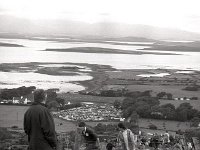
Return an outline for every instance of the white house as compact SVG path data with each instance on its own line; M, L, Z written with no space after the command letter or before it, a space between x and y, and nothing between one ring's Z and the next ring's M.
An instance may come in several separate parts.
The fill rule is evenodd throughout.
M32 101L27 98L25 98L24 103L25 104L32 103L30 102Z
M13 104L19 104L19 100L15 99L13 99Z
M13 97L12 103L15 104L19 104L21 99L20 97Z

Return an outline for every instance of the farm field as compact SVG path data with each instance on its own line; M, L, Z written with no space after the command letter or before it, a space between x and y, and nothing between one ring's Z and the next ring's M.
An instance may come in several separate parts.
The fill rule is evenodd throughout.
M22 128L23 126L23 119L25 111L30 107L26 106L22 106L6 105L0 105L0 126L2 127L6 127L19 126L17 127Z
M127 88L128 89L131 91L141 91L152 90L152 95L154 96L158 93L162 92L171 93L173 96L173 98L177 98L188 97L188 98L195 97L199 97L200 99L200 92L196 91L191 91L181 90L186 87L185 86L181 86L169 85L128 85Z
M26 106L16 106L0 105L0 127L7 127L18 126L19 128L23 128L23 118L25 111L29 108ZM158 131L160 132L167 130L172 130L174 131L180 129L182 130L189 129L189 123L185 122L169 121L164 120L146 119L142 119L142 117L139 121L139 125L141 128L141 130L147 131L152 133L153 132L157 132L155 129L154 131L147 129L149 124L154 124L162 131ZM76 124L77 123L64 120L58 118L54 118L56 130L58 132L66 132L74 130L76 130ZM107 122L103 121L105 122L89 122L85 123L88 124L90 126L95 126L97 123L110 124L108 123L115 124L118 122ZM166 129L163 128L163 123L165 123L165 125Z
M75 102L87 102L102 103L112 103L116 100L119 100L120 101L124 99L121 97L103 97L88 95L75 94L67 93L61 93L57 95L60 97L66 99L66 101Z
M194 109L200 110L200 100L189 100L191 101L183 100L160 100L160 105L163 105L169 103L173 104L176 108L177 107L182 103L190 103L191 105L191 107L192 105Z
M30 106L20 106L0 105L0 127L7 127L18 126L19 128L23 128L23 118L24 114L28 108ZM55 125L57 133L58 132L66 132L71 131L76 129L76 125L72 122L66 122L65 120L57 119L59 118L54 118ZM60 125L61 124L63 125Z
M200 100L200 92L198 91L191 91L183 90L185 87L195 85L193 84L199 85L200 81L199 75L200 73L197 71L191 71L191 73L176 73L181 71L171 69L137 69L133 70L111 71L106 73L109 77L109 79L103 89L111 89L115 90L120 89L124 89L124 88L130 91L143 91L150 90L152 91L152 95L154 96L160 92L172 93L173 97L174 98L178 98L187 97L189 98L194 97L198 97ZM153 76L148 76L151 75Z
M143 128L147 128L148 126L148 125L152 124L156 125L159 130L164 131L168 130L171 131L176 131L180 129L180 130L185 131L185 130L190 128L190 123L188 122L182 122L174 121L164 120L148 119L141 118L140 120L139 118L139 127Z

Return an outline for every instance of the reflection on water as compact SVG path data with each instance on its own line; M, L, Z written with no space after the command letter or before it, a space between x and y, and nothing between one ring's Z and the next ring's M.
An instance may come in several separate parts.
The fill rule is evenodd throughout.
M141 74L136 76L145 77L163 77L171 74L167 73L160 73L158 74Z
M26 47L0 47L0 63L14 63L37 62L41 62L62 63L66 62L75 63L83 63L94 64L109 65L115 68L120 69L154 69L158 68L169 69L192 70L200 70L200 53L196 52L172 52L178 54L183 54L181 55L163 55L145 54L141 55L125 54L114 54L92 53L81 53L67 52L45 51L41 51L50 48L60 48L83 47L94 47L109 48L125 50L140 51L144 48L148 48L150 46L119 45L121 43L115 44L109 43L105 43L67 42L43 41L32 40L22 39L0 39L0 42L6 42L8 43L24 45ZM78 90L79 87L84 88L79 85L70 84L65 82L70 82L72 78L73 81L82 80L87 80L92 78L86 75L72 76L59 77L51 76L51 78L47 75L30 74L26 73L28 75L21 74L17 74L10 72L4 73L6 74L0 73L0 82L7 83L15 85L25 85L35 84L47 87L51 87L58 86L63 88L67 88L69 87L73 89L76 86ZM91 69L80 65L79 71L91 71ZM150 44L152 43L140 42L139 44ZM38 78L44 80L44 82L38 82ZM25 80L28 76L32 76L32 78ZM1 87L6 87L6 84L1 84ZM162 51L157 51L161 53L167 53ZM63 86L62 82L66 83ZM149 51L150 52L156 52L154 51ZM19 77L22 76L23 78Z
M161 41L169 42L173 42L186 43L194 42L195 41L183 40L176 40L178 41L172 40L163 40Z
M178 71L174 73L185 74L191 74L195 72L193 71Z
M89 67L77 65L63 64L43 64L45 65L40 65L38 66L45 67L67 67L72 68L77 67L79 71L86 72L91 72L92 71Z
M43 74L36 73L30 72L26 73L14 72L0 72L0 76L1 76L0 80L1 88L15 88L21 86L34 86L39 87L44 89L57 88L58 88L62 91L72 91L76 92L77 91L84 90L84 86L83 88L81 85L69 83L69 82L78 81L91 80L92 78L92 77L82 73L83 74L72 76L55 76Z
M154 44L154 42L132 42L118 41L105 41L108 43L113 43L126 44L141 44L145 45Z
M59 48L82 47L94 47L111 48L125 50L143 51L138 49L142 49L148 46L142 46L120 45L115 45L107 43L108 44L102 43L77 43L69 42L71 43L66 42L38 41L23 39L0 39L0 42L6 41L15 44L21 44L27 47L0 47L0 63L11 63L34 62L50 62L61 63L65 62L80 63L101 64L106 65L110 65L115 68L120 69L133 69L137 68L141 69L146 68L165 68L168 66L170 66L166 68L178 69L186 69L190 68L196 70L200 70L200 53L196 52L190 53L192 52L172 52L175 53L183 55L162 55L146 54L142 55L124 54L114 54L80 53L66 52L44 51L40 51L49 48ZM155 52L166 53L166 51L162 52L163 51L150 51Z

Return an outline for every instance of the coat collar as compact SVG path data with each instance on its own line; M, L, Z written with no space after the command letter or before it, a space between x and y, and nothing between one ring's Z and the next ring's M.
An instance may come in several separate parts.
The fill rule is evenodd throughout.
M45 107L47 107L47 105L42 103L37 102L33 102L32 105L41 105Z
M82 132L85 136L86 133L86 126Z

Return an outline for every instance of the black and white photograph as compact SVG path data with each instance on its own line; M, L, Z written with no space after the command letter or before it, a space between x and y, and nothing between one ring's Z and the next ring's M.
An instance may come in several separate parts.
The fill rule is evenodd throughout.
M0 150L200 150L200 14L200 0L194 0L0 0Z

